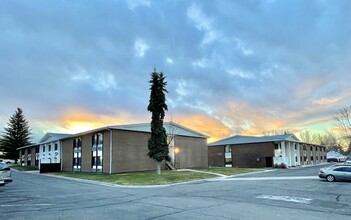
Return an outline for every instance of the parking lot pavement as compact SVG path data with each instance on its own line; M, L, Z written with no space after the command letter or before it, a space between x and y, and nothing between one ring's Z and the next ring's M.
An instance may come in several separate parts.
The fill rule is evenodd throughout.
M165 187L149 188L132 188L114 187L62 179L47 176L13 172L14 182L0 189L0 219L89 219L179 219L183 218L200 219L327 219L331 218L338 219L348 219L351 215L351 201L350 182L336 182L330 183L317 178L311 179L295 179L240 181L203 181ZM306 177L316 172L317 168L306 169ZM275 178L282 177L279 170L270 173L269 175L276 174ZM284 169L284 177L288 174Z

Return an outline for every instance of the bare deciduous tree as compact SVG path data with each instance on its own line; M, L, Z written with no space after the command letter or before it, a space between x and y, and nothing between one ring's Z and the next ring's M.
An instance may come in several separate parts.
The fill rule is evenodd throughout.
M350 106L344 107L338 110L334 117L334 118L336 122L336 126L340 129L343 134L344 137L348 139L351 139L351 104Z
M301 140L304 142L309 143L321 145L325 146L327 149L327 151L335 150L336 151L343 152L343 147L345 144L343 140L339 135L334 132L327 130L321 133L314 133L308 130L303 130L305 131L301 131L299 135Z
M304 130L299 133L300 139L304 142L308 143L312 143L316 140L313 140L315 135L313 134L308 130Z
M281 135L285 134L289 134L293 133L288 130L267 130L262 132L264 136L268 136Z
M326 147L328 151L335 150L339 151L342 150L341 141L340 137L338 137L338 135L333 132L327 130L323 132L325 133L320 133L316 135L317 143Z

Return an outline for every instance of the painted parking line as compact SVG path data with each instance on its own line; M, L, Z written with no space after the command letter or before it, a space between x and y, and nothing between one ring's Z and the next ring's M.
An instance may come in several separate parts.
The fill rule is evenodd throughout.
M257 197L255 197L261 199L274 200L290 202L305 204L311 204L312 200L312 199L300 197L281 196L266 195L261 195Z
M233 181L249 181L266 180L306 180L321 179L317 176L287 176L283 177L241 177L237 178L233 177L231 178L226 178L222 180Z

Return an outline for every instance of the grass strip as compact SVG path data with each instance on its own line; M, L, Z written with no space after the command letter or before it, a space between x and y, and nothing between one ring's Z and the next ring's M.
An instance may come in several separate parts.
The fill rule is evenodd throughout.
M51 173L54 175L91 180L123 185L160 185L176 183L185 182L194 180L198 180L216 177L214 174L202 173L187 171L170 171L162 171L161 175L157 175L155 171L141 172L130 173L120 174L100 174L94 173L72 172L67 172Z
M266 170L267 169L251 168L241 168L223 167L212 167L208 168L200 168L195 170L201 171L213 173L217 173L229 176L234 175L248 173L262 171Z
M38 170L38 167L34 166L23 166L16 164L12 165L10 165L10 168L20 171L29 171Z

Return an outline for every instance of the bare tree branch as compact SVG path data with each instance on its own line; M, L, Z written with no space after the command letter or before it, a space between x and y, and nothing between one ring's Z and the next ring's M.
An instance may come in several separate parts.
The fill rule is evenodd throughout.
M350 139L351 139L351 104L350 106L344 107L338 110L334 117L336 126L341 130L345 138Z

